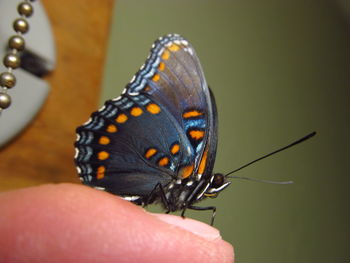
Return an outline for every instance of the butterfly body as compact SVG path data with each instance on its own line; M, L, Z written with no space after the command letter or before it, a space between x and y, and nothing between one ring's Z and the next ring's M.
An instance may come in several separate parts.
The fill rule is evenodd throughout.
M222 174L212 174L215 159L217 143L217 113L214 97L208 87L198 58L192 46L181 36L173 34L158 39L152 47L149 57L119 97L106 101L103 107L92 114L89 121L77 128L76 152L75 159L79 175L83 183L118 195L125 199L140 205L160 202L168 212L190 208L202 210L208 209L215 210L213 207L199 208L192 205L206 197L214 197L229 184Z

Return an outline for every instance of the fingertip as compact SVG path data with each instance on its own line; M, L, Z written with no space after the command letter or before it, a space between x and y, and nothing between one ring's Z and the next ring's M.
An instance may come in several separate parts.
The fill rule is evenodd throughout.
M22 262L38 261L38 258L50 258L50 262L124 262L233 262L233 249L231 245L221 239L219 231L203 223L189 219L184 220L180 217L168 215L155 215L147 212L142 208L113 195L84 186L69 184L60 184L56 185L46 185L0 194L0 207L3 212L0 216L0 255L0 262L13 262L8 259L22 257Z
M183 218L179 216L172 215L166 214L158 214L152 213L153 216L171 226L175 227L179 229L179 235L181 240L182 232L189 232L194 235L193 241L194 243L198 242L198 238L205 241L201 248L211 252L210 253L209 257L211 262L234 262L234 253L233 246L229 243L223 240L220 234L219 230L205 223L189 218Z
M218 240L222 239L219 230L209 225L199 221L191 219L192 218L183 218L178 216L167 214L163 214L153 213L152 215L164 222L168 224L176 226L187 231L192 232L192 233L210 241Z

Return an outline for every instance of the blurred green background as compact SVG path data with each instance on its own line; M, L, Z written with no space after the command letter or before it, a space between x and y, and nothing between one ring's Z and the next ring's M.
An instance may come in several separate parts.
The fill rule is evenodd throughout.
M105 99L118 96L126 84L146 59L151 45L156 38L167 33L179 33L186 37L194 46L201 61L209 84L215 94L219 113L219 143L215 171L224 173L309 133L315 129L319 134L311 140L241 171L236 175L273 180L293 180L296 184L280 186L236 180L216 199L205 201L201 205L216 205L218 209L215 226L220 230L223 238L235 245L236 262L244 263L257 262L350 262L348 253L350 234L349 228L350 144L349 106L350 100L350 27L336 2L323 0L269 1L180 0L176 1L152 0L117 0L106 66L101 104ZM210 223L210 212L194 212L186 215Z

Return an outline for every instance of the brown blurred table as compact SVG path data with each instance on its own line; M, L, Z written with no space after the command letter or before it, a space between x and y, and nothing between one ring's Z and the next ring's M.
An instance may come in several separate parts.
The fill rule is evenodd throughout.
M99 98L102 76L110 23L114 0L93 1L89 0L59 1L42 0L52 24L57 50L57 63L56 68L52 74L46 78L51 84L51 90L47 101L39 114L33 122L19 137L6 147L0 150L0 191L52 182L79 182L73 161L74 152L75 128L87 120L91 112L96 110L97 104Z

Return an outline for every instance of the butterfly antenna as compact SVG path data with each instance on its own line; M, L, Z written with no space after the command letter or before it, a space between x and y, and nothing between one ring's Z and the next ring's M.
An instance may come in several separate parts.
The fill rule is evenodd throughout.
M278 182L274 181L264 180L257 179L244 177L234 176L228 176L230 175L257 162L270 156L287 149L298 144L307 140L316 135L316 133L315 131L295 141L290 144L283 147L272 152L254 160L232 171L225 175L226 177L231 178L235 178L248 180L262 182L277 184L289 184L293 183L292 181Z
M232 178L248 180L258 182L273 184L292 184L295 182L291 181L274 181L259 179L247 177L233 176L228 176L228 178Z

